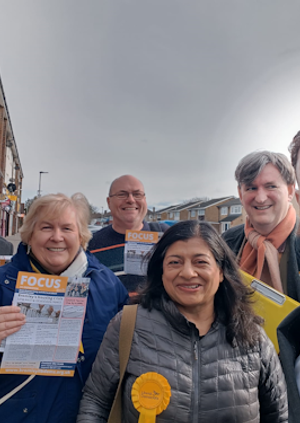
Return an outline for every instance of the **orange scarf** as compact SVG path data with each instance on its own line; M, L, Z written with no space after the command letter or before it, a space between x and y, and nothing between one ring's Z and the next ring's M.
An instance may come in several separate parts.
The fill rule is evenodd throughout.
M243 249L240 264L241 269L261 280L261 277L265 261L266 260L271 279L271 286L283 293L282 282L281 284L278 256L278 249L286 240L295 227L296 221L296 213L294 207L290 205L286 217L275 227L271 233L266 236L260 234L253 228L247 216L244 230L247 241Z

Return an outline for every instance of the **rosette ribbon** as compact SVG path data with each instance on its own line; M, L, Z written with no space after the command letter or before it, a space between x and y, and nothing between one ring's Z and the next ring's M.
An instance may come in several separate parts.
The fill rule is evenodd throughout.
M155 423L156 419L156 416L166 409L169 404L171 395L171 388L167 379L163 376L155 372L151 372L140 375L132 385L131 396L134 407L140 412L138 423Z

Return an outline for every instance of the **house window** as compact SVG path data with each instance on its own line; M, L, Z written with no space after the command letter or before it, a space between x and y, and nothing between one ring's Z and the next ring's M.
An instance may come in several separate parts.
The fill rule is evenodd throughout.
M158 214L157 216L157 220L161 220L161 214Z
M173 212L170 212L169 214L169 218L172 219L173 217Z
M228 214L228 207L221 207L221 215L223 216Z
M229 228L230 230L230 222L222 222L222 233L228 230Z
M175 212L174 215L175 220L179 220L180 218L180 212Z
M192 217L196 217L196 210L191 210L190 213L191 218Z
M241 212L241 206L239 205L237 206L231 206L231 214L241 214L242 210Z
M198 212L198 216L205 216L205 209L199 209Z

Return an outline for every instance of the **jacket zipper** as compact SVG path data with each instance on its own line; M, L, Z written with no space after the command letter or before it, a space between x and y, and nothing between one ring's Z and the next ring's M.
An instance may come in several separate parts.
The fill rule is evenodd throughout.
M193 332L192 339L192 351L193 349L192 358L193 356L192 365L192 379L193 383L192 384L193 388L192 395L192 417L191 421L192 423L196 423L198 422L199 406L199 391L200 371L200 367L199 344L199 340L195 333L196 332Z

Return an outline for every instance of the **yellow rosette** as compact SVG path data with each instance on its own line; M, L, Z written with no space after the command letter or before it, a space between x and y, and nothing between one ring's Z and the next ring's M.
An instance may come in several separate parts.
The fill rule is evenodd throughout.
M149 372L138 377L132 387L131 396L134 407L140 412L138 423L155 423L156 419L156 416L166 409L169 404L171 395L171 388L167 379L163 376L155 372Z

